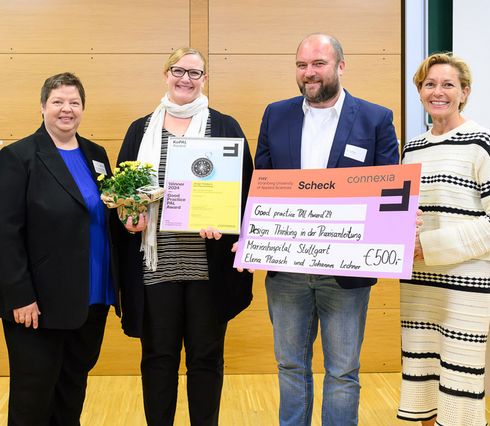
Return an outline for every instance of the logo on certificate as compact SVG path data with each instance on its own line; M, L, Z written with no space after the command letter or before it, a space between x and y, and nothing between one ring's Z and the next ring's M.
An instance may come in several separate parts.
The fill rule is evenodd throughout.
M214 168L213 164L209 158L202 157L197 159L191 164L191 170L194 175L199 178L203 178L208 177L212 173Z

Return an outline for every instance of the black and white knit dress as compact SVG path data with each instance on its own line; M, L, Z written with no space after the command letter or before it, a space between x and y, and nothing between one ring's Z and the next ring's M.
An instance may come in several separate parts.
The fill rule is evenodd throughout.
M407 143L403 152L403 163L422 163L420 202L424 222L420 237L425 261L415 262L411 280L401 280L401 310L403 373L400 405L397 417L407 420L425 420L436 417L436 425L451 426L486 426L484 388L485 352L490 320L490 131L471 121L467 121L455 129L441 136L433 136L430 131Z

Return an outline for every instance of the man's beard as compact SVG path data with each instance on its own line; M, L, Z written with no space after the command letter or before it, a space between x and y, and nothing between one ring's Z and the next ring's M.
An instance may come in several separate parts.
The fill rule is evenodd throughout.
M334 98L339 93L340 87L340 82L338 78L335 81L328 85L325 85L323 81L321 81L310 79L302 82L302 85L299 87L301 92L306 99L310 103L322 103L330 100ZM320 86L318 90L314 96L308 95L306 88L306 83L313 83L315 82L319 82Z

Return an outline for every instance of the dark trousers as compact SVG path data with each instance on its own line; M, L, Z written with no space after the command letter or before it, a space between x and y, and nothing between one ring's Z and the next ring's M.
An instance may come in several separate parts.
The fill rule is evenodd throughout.
M185 346L187 374L187 393L191 426L218 426L220 400L223 381L223 355L226 324L218 323L211 285L206 281L187 281L185 282L166 282L145 287L145 307L143 333L141 340L142 346L142 359L141 366L145 414L148 426L173 426L177 400L178 374L182 341Z
M100 352L108 310L108 306L100 305L91 305L86 323L82 327L72 330L32 329L3 319L4 333L9 355L10 373L10 386L8 426L78 426L85 396L88 373L96 363Z

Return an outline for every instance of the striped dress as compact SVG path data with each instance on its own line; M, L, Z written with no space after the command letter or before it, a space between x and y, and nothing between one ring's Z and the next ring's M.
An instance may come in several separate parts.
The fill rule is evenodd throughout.
M490 131L472 121L468 121L442 136L433 136L430 131L407 143L403 152L403 163L422 163L420 202L424 222L420 237L425 260L415 262L411 280L401 280L401 316L403 369L401 395L398 417L405 420L426 420L436 417L436 426L486 426L484 388L485 352L490 319Z
M198 233L187 233L157 232L157 251L158 261L156 270L152 271L144 265L143 278L144 285L149 285L172 281L204 280L208 280L208 267L206 251L206 244L204 239L200 237ZM167 159L168 137L174 136L165 129L162 129L162 143L160 163L158 173L160 186L165 187L165 168ZM205 137L210 137L211 133L211 121L209 116L205 131ZM161 216L163 202L160 202L159 211L159 219ZM145 132L151 118L151 115L147 120L145 126Z

